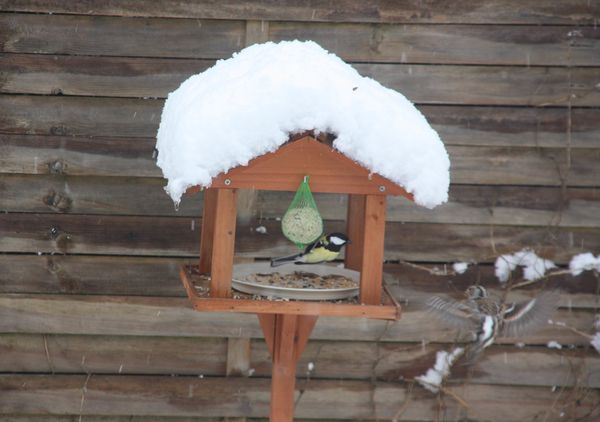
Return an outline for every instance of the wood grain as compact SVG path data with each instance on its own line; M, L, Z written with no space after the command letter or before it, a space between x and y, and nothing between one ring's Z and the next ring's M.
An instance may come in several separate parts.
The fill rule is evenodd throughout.
M471 66L404 64L386 64L360 63L353 66L363 75L373 78L385 86L399 91L412 101L419 104L498 105L537 106L565 106L570 102L572 106L600 106L600 90L596 87L598 67L547 67ZM9 54L0 64L0 71L3 75L0 85L0 93L27 94L96 96L151 98L164 98L190 76L201 72L213 65L214 61L203 60L159 59L114 57L37 55ZM590 56L600 57L600 46L598 52ZM356 59L365 62L369 58Z
M0 10L28 12L47 12L92 15L98 15L219 19L237 19L242 16L247 19L259 20L316 21L336 22L395 23L459 23L482 24L562 24L566 25L585 24L591 25L600 13L596 4L581 0L572 1L567 4L548 0L510 0L499 3L492 1L461 1L450 5L443 0L436 0L425 3L407 3L383 2L375 0L364 1L359 3L349 0L338 1L334 4L290 1L269 2L259 1L194 1L166 0L157 5L154 1L145 0L132 3L126 0L111 1L109 4L101 1L91 1L66 5L58 0L1 0Z
M176 256L197 259L199 249L198 232L194 227L200 227L197 219L187 218L77 215L28 213L24 214L0 214L0 234L3 239L0 251L14 253L74 254ZM435 262L467 261L490 262L503 253L512 253L526 247L533 248L541 255L558 263L567 263L573 255L600 248L600 237L596 228L532 227L463 225L415 223L387 223L386 228L385 259L390 260L407 260ZM237 227L236 255L241 257L266 258L288 254L294 250L294 246L280 234L280 222L263 220L262 224L270 235L264 235L242 226ZM343 222L325 221L327 232L344 231Z
M213 59L229 57L234 52L244 47L245 23L240 20L195 20L136 18L132 19L97 16L42 15L34 14L0 14L0 39L4 52L31 52L39 54L64 54L71 55L156 57L162 55L168 57L198 57Z
M52 293L75 294L129 295L185 297L177 272L180 265L190 261L183 259L173 258L117 257L76 256L22 255L16 256L0 255L0 264L6 269L0 276L0 293ZM439 264L421 265L422 269L403 264L384 264L384 272L393 278L392 291L401 302L407 293L402 289L408 289L411 295L428 295L463 291L469 284L482 283L492 292L499 287L496 280L493 267L486 264L471 264L468 271L463 274L455 274L449 265ZM551 285L555 284L558 288L570 294L562 302L562 306L578 308L593 308L595 304L594 275L590 272L584 272L575 279L566 274L553 276ZM517 300L525 300L527 296L520 295ZM437 267L437 275L432 273ZM515 278L520 273L515 272ZM396 283L403 287L397 287Z
M171 377L156 377L93 375L86 381L86 375L1 375L0 386L4 393L0 398L0 406L4 412L99 415L148 415L191 416L201 413L205 416L219 415L265 417L268 413L268 380L240 378L233 382L226 378L195 379ZM567 411L572 418L597 413L598 392L593 390L583 393L573 392L579 401L577 406L569 407L566 398L559 397L547 388L468 385L451 385L447 388L469 403L468 413L449 398L444 399L445 414L453 419L460 416L481 419L493 413L498 421L530 418ZM296 408L296 415L301 418L392 418L406 398L406 387L397 383L377 383L373 385L367 381L312 380L301 387L306 389ZM409 420L433 420L437 412L437 398L430 393L416 387L413 393L413 405L408 405L404 417ZM85 384L85 405L81 406L82 388ZM568 389L564 395L570 397ZM24 383L28 389L21 388Z
M138 374L167 375L174 374L196 376L224 376L226 355L228 362L233 361L229 375L247 376L250 368L254 377L269 377L271 369L271 358L263 339L229 338L107 336L20 334L1 334L0 339L0 350L3 356L0 366L0 372L41 373L81 373L134 375ZM309 361L315 366L309 373L312 379L369 379L374 374L378 380L394 381L400 376L411 378L426 371L432 365L436 351L448 347L436 344L425 345L399 342L373 343L348 340L343 343L310 339L297 365L297 372L300 380L307 375ZM480 384L555 386L573 386L576 382L576 375L579 370L585 386L600 388L600 357L592 350L547 350L533 347L493 346L488 348L470 375L468 382ZM455 380L464 379L466 374L457 368L451 377ZM238 353L230 354L232 346Z
M112 139L126 137L147 139L150 158L154 142L150 145L150 138L155 139L164 101L149 99L103 98L54 96L2 95L0 101L3 113L0 117L0 127L3 143L10 139L14 141L19 138L7 137L7 134L50 135L66 137L65 142L72 138L73 142L81 141L75 137L88 137ZM420 105L419 109L438 132L446 145L485 146L495 146L568 147L569 115L571 120L570 135L572 149L597 147L597 140L600 133L600 121L597 109L573 108L570 113L567 108L534 108Z
M232 313L194 312L185 298L162 298L119 296L104 296L13 294L2 294L0 298L0 328L2 333L52 334L87 335L207 337L245 337L262 338L262 332L256 318ZM423 307L415 303L410 303L403 308L402 320L392 322L385 322L380 320L331 317L320 317L310 339L337 341L351 340L358 341L372 341L433 342L454 343L458 338L456 332L432 320L430 314ZM587 345L589 340L564 328L551 326L522 339L498 339L499 344L513 344L520 340L529 345L545 345L550 341L559 338L562 344ZM587 310L560 309L553 318L583 332L589 332L595 315Z
M0 255L0 293L39 293L60 294L186 297L178 273L180 265L190 261L180 258L154 257L85 256L37 255ZM503 292L494 274L494 265L482 264L472 264L464 274L455 274L449 264L424 264L417 268L404 264L384 264L384 272L390 276L388 280L392 292L400 302L420 300L432 295L449 294L458 299L467 286L478 283L484 285L491 293L501 296ZM576 277L566 274L553 276L550 281L531 286L533 290L513 291L510 300L520 301L530 299L539 288L556 288L563 292L561 306L570 309L593 309L597 306L595 294L596 279L590 270ZM519 269L513 275L517 279L522 276Z
M446 145L452 164L452 182L461 184L524 185L561 186L564 180L568 186L591 187L597 186L600 179L600 169L597 165L600 154L600 149L585 149L517 147L478 147ZM49 174L161 177L160 169L156 166L152 157L153 141L133 142L133 150L122 153L132 141L116 138L110 140L60 137L43 137L1 136L0 150L3 154L0 163L7 172L16 173L38 173Z
M558 187L471 185L450 185L449 202L431 210L418 206L400 197L388 197L387 221L457 224L482 224L526 226L595 227L600 227L600 192L594 188L581 188L569 187L565 192ZM16 212L129 215L199 217L203 202L202 193L184 196L177 210L163 188L165 180L156 178L144 178L49 175L5 174L0 175L0 194L3 211ZM271 219L282 217L292 199L292 193L257 191L256 198L248 209L255 220L249 219L242 223L254 229L262 224L258 218ZM343 195L329 194L314 194L323 218L329 220L342 220L346 218L347 201Z
M457 64L516 65L524 66L539 65L598 65L600 61L598 57L600 37L592 27L581 27L574 31L571 27L557 26L458 25L406 25L342 23L337 24L310 22L269 22L269 38L275 41L294 39L311 39L346 61L371 62Z

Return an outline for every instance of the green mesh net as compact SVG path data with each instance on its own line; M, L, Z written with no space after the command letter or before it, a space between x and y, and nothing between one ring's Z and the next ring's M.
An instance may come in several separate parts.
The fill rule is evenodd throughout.
M295 243L298 248L303 248L308 244L316 240L323 233L323 222L308 183L309 177L305 176L303 181L300 185L290 205L282 218L282 230L285 237Z

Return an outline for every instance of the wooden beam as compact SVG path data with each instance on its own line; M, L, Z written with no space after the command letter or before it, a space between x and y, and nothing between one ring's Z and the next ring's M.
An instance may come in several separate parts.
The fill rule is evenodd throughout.
M296 364L295 354L297 322L299 317L295 315L277 315L275 322L275 332L272 375L271 388L271 403L270 422L292 422L294 413L294 399Z
M317 321L318 317L317 315L299 315L296 332L295 357L295 362L299 359L306 345L314 327Z
M376 305L381 303L381 294L383 270L385 226L386 197L381 195L365 195L363 243L361 263L362 265L360 284L360 303L365 304Z
M212 297L225 298L231 296L231 282L235 241L236 217L236 194L235 190L229 189L217 189L216 198L216 208L214 220L214 230L212 236L212 248L210 289Z
M362 265L362 256L364 237L365 195L356 194L354 195L350 194L348 198L346 232L352 242L346 246L345 257L345 267L360 272Z
M209 188L209 189L204 190L204 201L202 223L200 242L200 255L199 268L200 272L207 274L211 272L212 251L213 245L214 227L216 214L217 196L217 190Z
M264 337L265 342L272 357L274 353L275 324L275 314L257 314L259 321Z

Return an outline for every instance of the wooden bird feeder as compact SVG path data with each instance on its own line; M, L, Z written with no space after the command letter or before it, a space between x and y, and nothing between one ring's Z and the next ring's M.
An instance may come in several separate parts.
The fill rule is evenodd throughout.
M272 377L270 422L293 421L296 364L319 316L363 317L376 319L395 320L400 318L400 306L383 286L383 269L386 199L387 195L400 195L412 200L412 196L400 186L363 167L309 133L292 139L277 150L251 160L247 166L239 166L213 178L210 188L204 190L204 204L200 248L200 260L198 266L183 266L180 275L194 309L203 312L234 312L253 313L257 315L272 358ZM236 224L236 189L295 191L306 175L310 175L311 191L348 194L347 226L346 232L353 243L347 245L345 253L345 267L360 272L359 304L303 301L277 301L234 298L231 291ZM210 287L205 294L199 293L192 282L193 274L210 275ZM199 192L201 187L193 187L188 192Z

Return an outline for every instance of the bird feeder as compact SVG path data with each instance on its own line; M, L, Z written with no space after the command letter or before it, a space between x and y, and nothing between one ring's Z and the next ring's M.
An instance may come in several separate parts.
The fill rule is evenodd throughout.
M194 310L202 312L239 312L257 314L272 360L272 377L270 422L293 421L296 364L319 316L358 317L388 320L398 320L401 308L383 285L384 240L386 215L386 199L388 195L401 196L413 201L413 196L400 186L360 165L336 150L323 139L307 133L291 139L275 151L254 158L245 166L238 166L213 178L209 188L205 189L199 260L198 265L182 267L180 275ZM294 192L305 176L310 175L311 191L317 192L348 194L346 233L352 241L345 249L345 267L360 272L358 303L345 303L302 301L274 301L237 298L231 293L236 224L236 190L243 189L286 191ZM210 277L209 288L205 294L199 293L193 283L193 274L203 274ZM201 187L192 187L187 193L200 191Z

